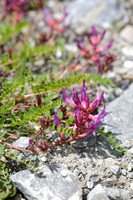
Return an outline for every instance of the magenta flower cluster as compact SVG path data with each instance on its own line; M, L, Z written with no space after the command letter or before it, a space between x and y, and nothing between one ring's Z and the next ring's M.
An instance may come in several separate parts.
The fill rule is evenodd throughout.
M74 87L73 91L72 100L66 95L66 92L64 88L63 91L63 97L66 102L66 106L69 104L73 105L75 109L71 112L66 112L67 117L68 116L72 114L76 115L75 116L74 121L74 126L69 128L76 132L76 134L71 136L71 137L68 141L71 142L69 141L77 140L91 134L95 131L97 131L99 125L104 119L104 118L107 114L107 112L105 110L105 105L102 111L97 115L93 115L93 111L100 105L103 100L103 91L91 104L89 98L89 97L86 92L85 81L84 79L83 83L83 87L81 89L81 95L80 99ZM60 125L61 125L61 120L57 114L55 114L54 117L54 121L56 128ZM64 138L62 133L60 133L60 137L62 141ZM67 143L67 141L65 141L62 143Z
M27 11L28 5L32 0L6 0L5 3L5 11L7 15L10 15L10 12L14 12L16 16L15 15L15 20L18 21L19 21L26 11Z
M103 53L107 51L112 45L114 41L113 39L105 46L99 47L99 45L102 41L105 35L106 31L104 30L102 34L99 37L99 34L95 26L91 26L92 34L91 36L89 33L85 33L85 36L80 40L76 39L77 45L77 46L82 52L82 56L90 61L91 61L89 64L89 62L86 64L90 65L91 62L92 62L97 65L98 67L98 71L101 75L103 72L107 72L110 68L111 70L112 66L111 63L115 61L116 59L115 55L113 54L103 55ZM86 49L85 42L86 44L85 38L86 36L88 40L90 45L91 45L91 49L87 48Z
M61 33L65 31L68 27L68 26L59 25L64 21L68 14L66 10L66 7L64 7L64 12L63 16L59 19L54 19L51 15L49 10L48 9L44 9L44 20L46 24L51 30L51 34L53 35L57 33Z

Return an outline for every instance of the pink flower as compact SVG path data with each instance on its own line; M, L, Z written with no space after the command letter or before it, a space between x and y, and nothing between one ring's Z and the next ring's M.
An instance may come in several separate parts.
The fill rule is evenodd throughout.
M54 115L54 121L56 129L60 124L61 126L61 120L57 114ZM60 131L59 135L62 141L63 139L64 141L64 136Z
M54 122L57 129L58 125L62 124L61 123L61 120L57 114L54 114Z
M14 20L19 21L26 11L28 7L28 4L33 0L6 0L5 5L5 10L6 14L10 15L9 14L10 12L14 12L16 15L16 19Z
M88 113L92 113L100 104L103 100L103 92L91 103L90 104L89 97L86 93L85 83L85 79L83 82L83 87L81 89L81 98L79 99L78 95L75 88L74 87L74 91L72 96L73 100L76 105L76 107L78 107L84 112Z
M54 31L59 32L63 32L69 27L67 26L59 26L59 24L60 24L64 21L68 14L66 11L66 7L64 7L64 14L61 18L56 20L54 19L53 18L50 13L48 9L44 9L45 18L44 19L45 23L51 28L51 32L56 32Z
M95 116L94 119L95 120L93 120L89 122L88 123L88 118L89 114L88 114L85 116L84 116L83 112L79 111L81 110L77 110L77 112L75 116L75 122L76 126L75 129L78 134L81 134L77 136L80 138L80 137L84 137L91 134L95 131L97 131L99 125L104 119L104 117L109 113L105 112L105 105L104 108L99 115Z
M85 57L85 59L90 52L90 50L86 48L85 49L84 42L84 38L83 38L80 40L76 39L75 41L77 42L77 46L82 52L83 57Z
M104 95L103 91L91 104L89 98L90 97L86 94L85 79L83 82L83 87L81 89L81 95L80 99L77 93L75 88L73 89L73 93L72 97L73 101L66 95L65 89L63 89L63 97L66 102L66 107L69 104L73 105L75 107L75 111L71 112L67 112L66 115L68 116L72 114L72 113L76 114L77 112L78 107L85 115L89 114L88 117L89 120L95 120L95 118L91 113L100 105L103 100L103 95Z
M103 32L99 38L98 37L98 32L96 28L94 27L96 26L93 26L91 27L92 31L92 38L89 33L84 34L87 36L87 37L94 50L96 50L97 53L101 53L101 52L106 50L111 47L114 41L115 40L111 40L107 46L103 47L102 47L99 49L97 49L97 45L99 45L103 39L106 32L107 31L103 31Z

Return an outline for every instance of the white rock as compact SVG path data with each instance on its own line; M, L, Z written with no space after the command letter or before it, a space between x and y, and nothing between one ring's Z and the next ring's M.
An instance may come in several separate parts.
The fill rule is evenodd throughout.
M93 190L91 190L91 191L87 196L87 200L108 200L108 198L105 191L99 183L98 186L97 184Z
M130 187L133 192L133 183L130 183Z
M10 176L10 178L14 184L24 195L28 200L77 200L81 200L82 198L82 190L79 182L76 176L73 175L68 169L61 165L57 165L53 164L55 165L44 165L40 167L41 172L36 173L32 173L28 170L23 170L16 173ZM64 178L65 177L62 177L60 172L64 170L68 170L68 176Z
M133 148L132 148L127 151L132 154L133 154Z
M129 60L126 60L124 63L124 67L128 69L129 69L133 68L133 61Z
M29 145L29 139L31 138L25 137L20 137L20 138L16 140L13 144L14 146L22 148L27 148Z
M127 174L126 170L124 169L123 168L122 173L125 177Z
M66 44L65 47L66 50L70 52L70 51L74 53L76 53L78 49L76 45L75 44L71 44L70 46L70 44Z
M127 25L121 32L120 34L121 38L125 40L130 43L133 43L133 26L129 25Z
M131 46L126 46L122 48L122 52L125 56L129 56L133 57L133 47Z
M61 173L62 177L64 177L68 176L68 170L63 169L62 171L61 169L60 175Z
M94 185L94 183L92 182L87 182L86 184L88 188L88 189L92 189Z
M130 162L128 166L128 171L131 172L133 168L133 166Z
M114 91L114 93L116 97L120 96L123 92L124 91L120 88L116 88Z
M44 59L40 59L42 60L35 61L34 64L36 67L40 67L44 65L45 62Z
M43 162L46 162L47 161L47 157L43 155L44 156L42 156L38 159Z
M57 58L61 58L62 57L62 53L59 47L56 52L56 56Z

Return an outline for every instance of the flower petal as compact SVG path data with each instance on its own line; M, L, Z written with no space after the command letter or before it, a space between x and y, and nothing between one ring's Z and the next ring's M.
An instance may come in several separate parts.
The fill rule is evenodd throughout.
M103 122L104 118L104 117L109 113L105 111L105 104L104 107L100 114L98 115L97 120L96 118L97 123Z
M67 106L71 101L68 97L66 93L66 91L63 87L63 98L66 102Z
M91 39L90 34L86 32L85 34L87 37L89 41L92 46L94 45L93 41Z
M104 30L99 39L97 42L98 45L103 39L106 32L105 30Z
M55 22L52 17L48 9L44 9L45 18L44 19L45 22L48 26L53 27L55 24Z
M92 113L100 104L103 100L104 96L103 98L104 92L102 92L91 104L89 110L90 113Z
M83 36L81 40L75 39L76 43L77 41L77 46L80 50L84 50L85 48L83 43L84 41L84 39Z
M54 117L54 121L56 128L57 128L60 123L61 125L61 120L57 114L55 114Z
M64 7L64 15L59 19L57 19L55 23L58 24L62 23L64 21L68 14L66 10L66 7Z
M111 40L107 46L103 47L100 48L96 50L96 53L100 53L104 51L105 51L111 47L114 41L115 40Z
M72 97L74 102L77 106L81 106L81 102L80 101L77 93L75 88L73 88L73 92L74 90Z
M83 87L81 89L81 105L86 108L86 89L87 88Z
M95 26L93 26L91 27L93 36L93 42L96 42L98 35L98 31L97 31Z

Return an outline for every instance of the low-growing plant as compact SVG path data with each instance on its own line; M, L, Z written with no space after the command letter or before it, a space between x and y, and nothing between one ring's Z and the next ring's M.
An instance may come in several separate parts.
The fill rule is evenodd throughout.
M44 9L44 20L50 31L49 36L46 32L40 33L39 37L35 39L35 44L33 45L27 40L35 28L37 24L36 18L32 26L29 22L23 21L24 14L31 8L42 8L43 4L43 0L33 1L29 0L25 1L13 1L7 0L4 4L4 13L0 31L0 44L1 48L0 55L0 140L0 199L5 199L14 195L16 190L9 179L8 164L2 159L6 157L7 161L11 159L21 163L35 170L37 165L31 161L33 159L25 160L23 153L27 153L38 154L46 151L53 146L68 144L74 141L78 140L96 132L106 139L112 146L116 150L121 154L125 152L124 148L120 147L120 142L116 143L116 139L113 135L111 139L111 132L104 133L104 129L99 129L100 124L108 113L106 112L105 105L99 114L98 108L103 103L104 97L103 92L91 102L90 97L87 93L87 87L95 86L101 84L109 85L114 88L114 83L109 79L101 76L102 73L106 73L112 66L112 62L116 59L113 53L103 54L113 45L113 39L104 47L98 47L105 35L105 30L99 38L98 32L94 26L92 28L92 36L88 33L80 40L76 39L78 48L81 50L83 59L85 59L85 63L80 64L80 58L77 59L74 54L68 54L64 51L67 40L62 37L62 34L69 26L62 25L68 14L65 7L63 17L59 19L54 19L51 15L49 9ZM46 68L44 74L37 75L32 72L32 68L30 64L34 65L34 62L40 59L45 60L43 67ZM28 137L29 141L29 145L28 149L21 148L13 145L13 141L18 139L22 136ZM97 65L99 74L82 72L82 68L87 67L93 66ZM51 134L55 131L59 137L57 141L51 141L48 135L45 131L47 128ZM86 36L91 46L91 50L83 44ZM60 60L56 59L56 55L58 48L61 50L62 56ZM23 29L29 27L28 34L24 35ZM37 132L33 125L40 125ZM72 98L69 98L68 91L72 94ZM72 88L71 86L77 84L73 89L73 93L71 92ZM76 91L80 87L82 93ZM73 60L78 60L75 65ZM59 73L60 65L62 70ZM18 159L19 152L22 152ZM81 88L80 84L83 84Z
M112 64L116 59L116 55L115 57L114 53L106 53L106 52L112 45L114 41L113 39L111 40L110 41L106 46L98 47L99 45L102 41L106 32L107 31L103 31L103 32L99 37L99 34L95 26L93 26L91 27L92 31L92 37L87 31L84 36L81 40L76 39L77 45L77 47L81 50L82 54L82 56L85 60L85 63L81 65L80 69L81 68L86 67L86 66L90 67L94 65L94 64L97 65L99 74L102 74L108 71L112 68ZM87 37L89 44L91 47L92 48L86 47L86 37Z

